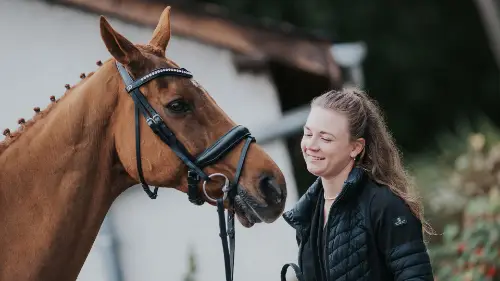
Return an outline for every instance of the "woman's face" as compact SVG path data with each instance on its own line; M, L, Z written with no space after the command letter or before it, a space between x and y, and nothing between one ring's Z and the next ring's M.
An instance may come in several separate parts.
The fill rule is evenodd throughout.
M352 163L354 159L362 150L364 144L364 140L351 141L350 137L347 117L343 114L329 109L313 106L304 127L304 132L301 144L301 149L309 172L316 176L327 178L336 176L345 169L347 165Z

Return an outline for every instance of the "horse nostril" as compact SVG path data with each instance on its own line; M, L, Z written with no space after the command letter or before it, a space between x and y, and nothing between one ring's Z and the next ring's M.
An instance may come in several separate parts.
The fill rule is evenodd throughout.
M267 203L276 204L281 202L282 198L282 191L279 185L275 179L274 177L268 175L264 175L260 177L259 187Z

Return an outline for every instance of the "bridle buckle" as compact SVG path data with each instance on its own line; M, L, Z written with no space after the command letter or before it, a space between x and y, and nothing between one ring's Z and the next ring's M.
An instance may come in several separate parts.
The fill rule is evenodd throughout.
M162 123L160 122L163 122L162 118L158 115L160 114L156 114L151 117L148 117L146 120L147 124L151 127L154 123L154 125L158 125Z

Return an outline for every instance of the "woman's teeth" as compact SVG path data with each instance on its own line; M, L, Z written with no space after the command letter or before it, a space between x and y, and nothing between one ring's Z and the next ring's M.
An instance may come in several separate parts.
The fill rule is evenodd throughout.
M322 160L326 158L322 157L319 157L308 155L311 159L316 160Z

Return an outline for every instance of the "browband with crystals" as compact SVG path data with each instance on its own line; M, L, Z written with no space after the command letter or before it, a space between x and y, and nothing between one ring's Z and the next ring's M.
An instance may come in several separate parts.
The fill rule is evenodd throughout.
M130 92L148 82L160 76L173 75L191 78L193 77L192 73L187 70L184 68L162 68L154 70L152 72L138 79L131 84L126 87L127 92Z

